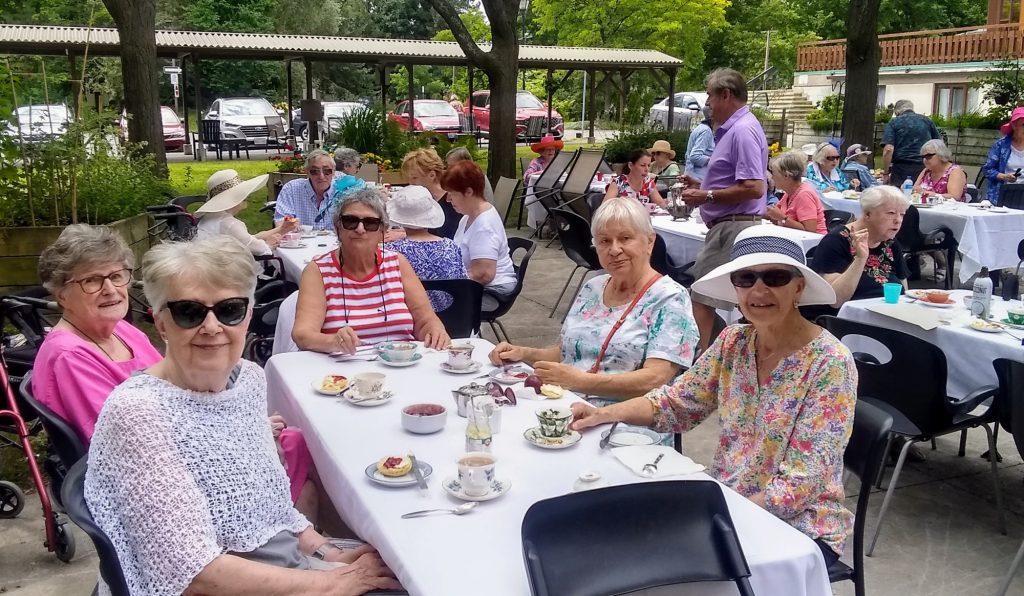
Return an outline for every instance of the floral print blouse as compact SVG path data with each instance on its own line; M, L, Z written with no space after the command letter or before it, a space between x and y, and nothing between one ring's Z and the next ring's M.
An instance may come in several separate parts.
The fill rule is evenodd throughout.
M674 383L646 394L655 409L654 431L684 432L698 425L717 408L721 423L721 438L709 473L747 498L763 492L765 509L811 538L822 540L841 556L854 516L844 507L843 454L851 433L856 400L857 373L852 354L838 339L823 329L815 339L779 363L766 386L759 385L755 357L756 330L751 325L733 325Z
M630 186L627 175L619 175L614 180L618 190L618 196L624 197L631 196L635 197L642 203L649 203L652 190L656 190L656 178L650 174L644 178L639 191Z

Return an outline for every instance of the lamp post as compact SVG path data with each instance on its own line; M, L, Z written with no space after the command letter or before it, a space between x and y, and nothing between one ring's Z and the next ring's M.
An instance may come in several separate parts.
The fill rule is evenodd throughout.
M526 17L530 4L530 0L519 0L519 9L521 16L521 39L520 46L525 45L525 35L526 31L525 28ZM525 90L526 86L526 81L525 70L520 66L520 70L522 74L522 89Z

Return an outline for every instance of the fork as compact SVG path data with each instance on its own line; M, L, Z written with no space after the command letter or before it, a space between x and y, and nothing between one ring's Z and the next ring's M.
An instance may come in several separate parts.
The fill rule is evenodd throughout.
M658 464L663 457L664 457L664 453L659 454L653 462L646 464L642 467L641 472L646 475L652 477L656 475L658 468Z

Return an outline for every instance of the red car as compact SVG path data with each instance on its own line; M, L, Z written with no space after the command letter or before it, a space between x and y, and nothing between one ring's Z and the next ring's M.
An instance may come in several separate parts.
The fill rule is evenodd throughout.
M516 137L525 140L528 121L530 117L537 116L547 119L548 109L547 105L531 93L521 89L516 96ZM476 126L483 132L489 132L490 124L490 90L481 90L474 93L467 103L466 111L472 110ZM561 138L564 133L563 119L557 111L552 108L551 115L551 132L557 138ZM549 129L545 125L544 134Z
M413 102L415 113L413 120L414 130L418 132L433 132L446 134L453 139L460 131L460 121L458 112L446 101L440 100L417 99ZM407 130L409 125L409 103L407 99L397 105L394 111L389 113L388 117L399 124L402 128Z
M182 150L186 137L185 130L180 120L172 108L165 106L161 106L161 117L165 150L172 151L177 151ZM123 112L119 123L123 140L127 141L128 137L128 126L126 114Z

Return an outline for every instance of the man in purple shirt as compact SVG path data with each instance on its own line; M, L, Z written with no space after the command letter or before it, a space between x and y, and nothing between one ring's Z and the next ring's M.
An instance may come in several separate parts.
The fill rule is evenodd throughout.
M701 217L710 229L692 270L692 274L699 279L716 267L729 261L735 237L746 227L759 224L766 209L768 149L763 129L748 107L746 82L741 74L731 69L719 68L710 73L706 80L708 100L715 126L715 145L703 181L687 176L682 177L688 188L682 192L687 205L700 207ZM691 297L693 314L700 331L700 348L705 350L710 343L716 308L730 310L733 305L694 292Z

